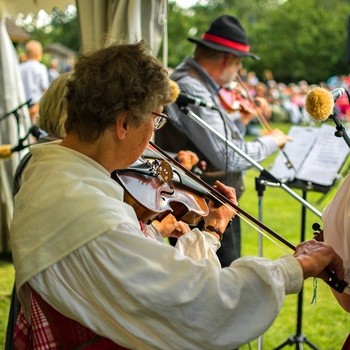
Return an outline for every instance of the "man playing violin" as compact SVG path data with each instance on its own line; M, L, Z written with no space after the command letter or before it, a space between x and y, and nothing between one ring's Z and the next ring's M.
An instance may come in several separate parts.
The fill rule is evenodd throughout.
M278 129L271 130L268 134L246 143L244 139L248 123L258 115L251 108L245 107L239 118L234 119L222 106L220 98L220 90L232 82L242 67L242 61L246 56L257 60L259 58L250 52L248 37L244 29L235 17L223 14L212 22L208 31L199 39L189 39L189 41L196 44L193 58L188 56L173 72L170 76L178 85L182 92L198 98L204 102L215 106L219 111L196 106L188 106L192 111L254 160L260 162L283 146L290 138ZM180 111L179 107L175 102L167 107L167 111L171 117L170 121L156 136L156 143L164 149L170 152L176 152L181 149L191 150L197 154L199 158L207 163L206 171L202 175L202 179L212 185L218 179L235 188L238 200L244 191L243 170L250 168L252 165L209 130L207 130ZM227 266L235 259L240 256L240 230L240 224L238 216L228 228L218 253L222 266Z
M115 44L90 54L81 56L67 84L67 118L63 140L31 146L32 157L23 174L21 187L15 198L15 207L11 233L17 290L27 324L33 322L36 311L30 301L32 294L43 312L60 343L60 348L109 349L227 349L237 347L257 337L269 327L276 317L286 294L300 292L304 279L312 276L325 277L323 270L327 267L343 278L342 261L329 246L312 240L298 246L295 254L272 261L262 258L247 257L238 259L226 268L220 269L210 257L198 260L186 256L172 246L146 237L142 231L133 207L124 202L124 190L110 175L114 170L127 168L139 158L147 146L154 130L158 129L169 119L161 110L172 99L167 73L158 60L151 56L143 42L134 44ZM195 250L198 239L219 246L221 233L234 213L233 207L210 205L209 215L204 218L207 228L202 231L196 228L191 231ZM235 191L217 181L217 190L236 204Z

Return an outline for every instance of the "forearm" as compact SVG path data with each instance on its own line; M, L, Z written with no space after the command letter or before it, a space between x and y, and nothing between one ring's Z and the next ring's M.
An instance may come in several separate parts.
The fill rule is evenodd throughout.
M245 128L241 122L233 121L223 121L218 112L207 110L201 107L191 107L191 111L200 117L207 125L216 130L220 137L204 126L199 124L197 121L185 116L176 105L167 106L167 110L171 116L171 122L188 137L191 141L206 157L213 165L222 170L227 170L231 172L235 172L245 170L252 167L252 163L243 156L239 154L239 149L254 161L259 162L278 150L278 145L272 136L264 136L249 142L244 142L244 136ZM227 139L233 145L226 145L222 138ZM242 136L236 138L237 134Z

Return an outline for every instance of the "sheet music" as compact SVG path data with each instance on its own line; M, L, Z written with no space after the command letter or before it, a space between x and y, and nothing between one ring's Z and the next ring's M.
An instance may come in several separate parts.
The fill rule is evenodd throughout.
M280 152L276 158L275 162L270 172L278 179L283 182L292 181L296 179L307 181L320 185L331 186L336 178L339 170L349 154L349 148L344 139L336 137L334 134L336 130L334 126L323 124L320 128L311 127L293 126L290 130L289 135L293 137L293 141L287 143L284 149L289 159L296 169L288 169L284 155Z
M310 127L292 126L289 131L288 135L292 137L294 141L287 142L284 148L284 152L296 170L296 171L292 168L288 168L287 163L287 159L280 151L275 160L275 162L270 172L278 179L283 182L290 181L294 180L310 150L315 142L318 134L318 129Z
M335 128L325 124L323 124L319 131L318 137L312 149L297 176L298 179L312 182L320 185L331 186L336 178L341 167L349 153L349 148L344 139L335 136L334 134L336 130Z

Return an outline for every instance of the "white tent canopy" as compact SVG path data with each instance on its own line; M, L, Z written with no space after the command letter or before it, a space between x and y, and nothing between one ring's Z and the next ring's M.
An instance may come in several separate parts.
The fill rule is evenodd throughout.
M116 39L122 38L130 42L134 42L143 39L150 45L153 54L157 56L162 39L164 38L164 47L167 47L166 23L167 11L167 0L161 0L76 0L78 9L79 19L83 50L94 49L101 47ZM167 54L163 53L163 62L166 67Z
M82 39L81 50L96 49L104 46L113 40L122 38L130 42L134 42L143 39L151 48L153 54L157 56L163 37L163 64L167 66L167 33L166 29L167 5L167 0L0 0L0 116L3 116L25 102L24 90L19 70L19 65L16 51L8 35L5 25L5 17L10 16L16 16L21 13L26 16L30 13L36 14L41 10L50 13L56 7L63 11L68 5L75 4L78 9L78 17ZM12 217L13 210L12 187L13 175L22 154L16 154L9 160L0 160L0 253L9 250L9 227ZM0 122L0 145L6 144L17 145L19 141L28 131L31 125L28 111L25 107L19 120L11 116Z

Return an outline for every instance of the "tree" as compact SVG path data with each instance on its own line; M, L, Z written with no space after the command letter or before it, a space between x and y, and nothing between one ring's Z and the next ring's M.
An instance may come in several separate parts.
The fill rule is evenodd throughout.
M267 17L264 21L259 21L251 30L253 36L257 54L263 58L256 65L256 71L261 72L265 69L271 69L277 80L286 82L304 80L315 84L326 80L333 75L346 74L348 70L345 53L346 49L347 24L350 11L350 2L337 0L330 2L322 0L289 0L277 8L269 10Z
M80 41L78 19L75 7L70 6L64 11L62 11L57 8L54 8L51 14L47 16L45 23L40 23L40 18L37 16L33 17L31 21L22 20L19 25L31 35L31 39L39 41L44 47L51 43L58 42L75 51L79 52L80 46Z
M206 6L199 2L187 10L176 7L173 2L169 4L168 26L169 46L169 66L174 67L187 55L192 53L193 45L186 40L188 36L197 37L207 29L211 21L221 14L230 14L238 17L244 26L248 34L252 52L261 57L261 61L244 60L245 67L249 70L254 70L260 78L264 70L269 69L273 72L275 79L286 83L306 80L311 83L318 83L326 80L333 75L347 74L349 68L346 61L346 43L348 18L350 14L350 2L346 0L334 0L330 2L326 0L256 0L208 0Z

